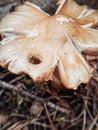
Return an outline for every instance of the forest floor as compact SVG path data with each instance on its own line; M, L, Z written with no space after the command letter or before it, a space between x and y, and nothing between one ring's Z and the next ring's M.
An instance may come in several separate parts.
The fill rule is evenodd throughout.
M31 78L26 75L19 75L17 76L11 73L7 70L0 67L0 130L98 130L98 59L94 59L92 57L89 61L90 64L94 67L94 71L93 76L88 84L81 84L76 91L64 89L66 90L58 90L52 86L51 82L37 83L33 82ZM0 19L10 12L14 11L14 10L17 5L23 4L25 0L0 0ZM31 2L33 2L38 5L45 11L53 15L57 7L56 4L57 0L31 0Z

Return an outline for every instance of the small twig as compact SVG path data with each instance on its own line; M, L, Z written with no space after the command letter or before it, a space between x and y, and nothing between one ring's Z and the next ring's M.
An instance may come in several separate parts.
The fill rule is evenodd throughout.
M87 113L86 108L88 104L88 99L84 99L84 105L85 103L83 110L83 125L82 130L85 130L86 126L86 115ZM88 96L88 90L87 92L87 98Z
M56 130L53 124L50 116L46 105L44 102L44 105L48 119L51 125L52 130Z
M9 116L12 118L15 117L13 118L17 118L28 119L28 117L24 115L20 114L17 114L13 113Z
M90 112L88 107L87 105L86 109L88 113L91 120L92 120L93 122L94 118ZM95 124L97 128L98 126L97 122L96 121Z
M18 88L16 87L15 86L0 80L0 87L5 88L3 89L8 89L12 91L16 91L16 92L21 94L21 95L25 96L34 100L35 98L36 100L37 101L43 102L43 99L42 98L31 94L27 92L20 89L16 89Z
M9 82L10 84L14 83L19 80L23 78L24 78L25 75L20 75L22 76L19 76Z
M79 123L80 122L83 120L81 119L78 120L72 123L67 127L66 126L66 130L68 130Z
M10 121L8 122L4 125L2 126L4 127L0 128L0 130L3 130L8 129L6 128L12 124L12 121Z
M10 72L7 72L5 73L1 75L0 74L0 79L2 79L6 77L6 76L10 74Z
M38 119L33 119L29 122L27 122L25 126L33 124L33 125L42 126L42 127L51 129L51 126L50 126L45 123L38 122L37 123Z
M86 124L86 108L84 106L83 115L83 125L82 130L85 130Z
M45 102L49 108L50 107L52 109L54 109L62 113L65 113L70 114L70 110L62 108L54 104L53 102L47 101L44 99L35 95L33 95L25 91L19 89L13 85L10 84L0 80L0 87L6 89L17 92L17 93L21 93L20 94L33 100L35 100L39 102Z
M80 114L76 117L75 118L73 122L80 120L83 115L83 109Z
M69 115L71 111L67 109L64 109L60 107L49 101L46 103L47 105L48 106L52 109L54 109L62 113L67 113Z
M97 115L90 126L88 130L92 130L94 126L97 122L98 118L98 113Z
M15 123L15 124L8 128L8 130L18 130L24 127L24 124L20 121L18 122Z

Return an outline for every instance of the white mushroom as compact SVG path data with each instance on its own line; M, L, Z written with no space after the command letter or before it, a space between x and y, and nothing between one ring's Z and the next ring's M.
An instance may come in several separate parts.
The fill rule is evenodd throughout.
M3 18L0 24L0 33L5 36L0 43L0 65L3 67L7 67L9 71L14 72L12 73L18 74L25 73L29 75L34 81L39 82L51 80L54 80L54 72L56 68L58 69L59 77L61 84L67 88L71 89L75 89L82 83L86 83L91 79L93 69L89 65L81 53L93 55L98 55L98 31L91 28L93 26L97 25L98 21L98 16L97 11L93 11L93 12L89 14L89 11L86 6L80 6L75 3L74 0L61 0L58 9L56 13L52 16L49 15L43 12L37 7L32 4L27 2L23 5L18 7L15 12L12 13ZM89 27L83 26L89 23L93 23ZM94 18L92 21L90 18L92 15ZM88 11L86 15L86 10Z

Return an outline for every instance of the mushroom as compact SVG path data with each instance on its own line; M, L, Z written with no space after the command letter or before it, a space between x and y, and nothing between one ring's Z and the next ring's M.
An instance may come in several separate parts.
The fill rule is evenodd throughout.
M69 89L76 89L82 83L88 83L92 75L93 69L86 60L82 54L82 53L90 55L98 55L98 30L94 29L98 24L98 11L94 10L90 10L87 6L80 6L76 4L74 0L61 0L58 2L59 6L55 14L51 16L40 9L32 3L27 2L20 6L16 8L16 11L6 16L1 20L0 27L0 32L3 37L0 43L0 65L7 68L13 73L18 74L25 73L29 75L35 82L39 82L51 80L54 81L56 76L55 71L57 68L58 72L58 78L63 86Z

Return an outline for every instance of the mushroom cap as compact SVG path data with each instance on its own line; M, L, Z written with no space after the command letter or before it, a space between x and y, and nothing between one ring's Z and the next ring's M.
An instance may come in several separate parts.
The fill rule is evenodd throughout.
M5 36L0 42L0 65L7 68L13 73L18 74L25 73L29 75L34 81L39 82L51 80L54 80L54 74L56 67L58 70L60 82L63 84L62 85L69 89L75 89L82 83L86 83L91 79L93 69L91 67L87 62L81 53L93 55L98 55L98 31L92 28L98 21L98 16L95 12L89 13L83 15L83 11L87 10L86 6L81 7L74 2L74 0L61 0L60 5L56 13L52 16L48 15L32 4L27 2L23 5L17 7L16 11L8 15L1 20L0 27L0 33ZM95 17L93 21L89 18L93 15ZM70 7L74 7L73 11L70 10ZM86 26L88 23L92 23L92 25Z

